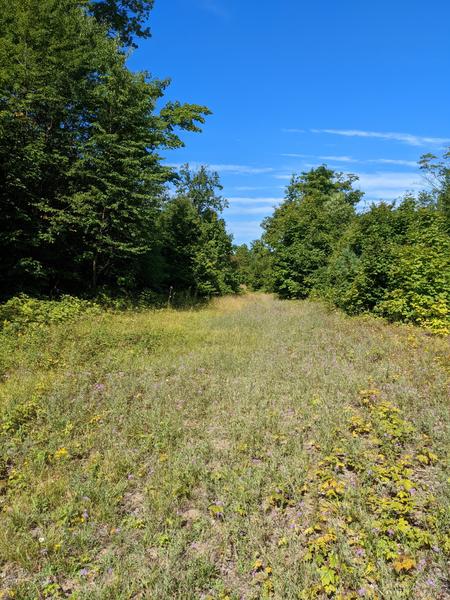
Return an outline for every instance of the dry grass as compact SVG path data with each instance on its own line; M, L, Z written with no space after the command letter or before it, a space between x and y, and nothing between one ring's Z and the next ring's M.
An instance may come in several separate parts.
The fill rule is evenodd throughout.
M222 298L200 311L161 310L87 316L69 325L60 325L25 333L19 340L3 337L1 355L3 377L1 385L2 431L0 556L2 597L95 599L140 598L164 599L237 598L326 598L442 599L450 597L445 565L449 474L444 470L448 447L449 340L434 338L416 329L389 326L378 320L349 318L313 302L280 302L267 295ZM398 497L398 491L408 489L399 509L385 503Z

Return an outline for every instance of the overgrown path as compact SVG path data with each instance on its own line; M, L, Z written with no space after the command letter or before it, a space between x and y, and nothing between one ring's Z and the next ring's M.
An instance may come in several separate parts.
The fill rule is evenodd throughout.
M391 327L377 320L348 318L313 302L281 302L266 294L222 299L199 311L144 311L86 316L73 323L24 331L19 338L3 333L1 356L2 376L1 551L3 597L30 598L281 598L450 598L445 559L448 554L448 473L445 468L448 445L449 342L406 327Z

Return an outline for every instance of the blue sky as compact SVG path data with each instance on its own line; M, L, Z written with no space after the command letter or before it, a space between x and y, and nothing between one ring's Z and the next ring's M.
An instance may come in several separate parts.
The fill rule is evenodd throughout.
M236 243L247 242L260 236L259 224L281 200L290 175L324 163L339 170L359 174L366 201L397 198L406 191L419 189L425 185L415 163L424 152L440 153L445 146L450 146L450 85L448 76L450 65L450 2L446 0L378 0L372 3L360 0L156 0L150 22L153 38L141 42L129 61L132 69L150 71L154 77L173 79L165 98L207 105L214 113L207 121L201 134L184 134L185 148L167 153L167 163L207 164L219 172L230 206L224 214Z

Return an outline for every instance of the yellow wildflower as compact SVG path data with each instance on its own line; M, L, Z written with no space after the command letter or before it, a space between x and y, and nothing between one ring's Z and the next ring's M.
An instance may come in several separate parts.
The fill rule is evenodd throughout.
M68 448L62 447L55 451L54 456L55 459L58 460L64 459L68 457L69 453L67 449Z

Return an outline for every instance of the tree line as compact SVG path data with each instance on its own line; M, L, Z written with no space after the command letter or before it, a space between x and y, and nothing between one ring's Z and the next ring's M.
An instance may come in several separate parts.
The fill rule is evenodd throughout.
M232 255L232 242L220 214L225 205L218 176L204 168L192 173L186 165L179 172L164 165L161 153L183 146L180 131L198 132L210 110L202 105L167 102L158 110L169 81L152 78L147 72L133 73L127 66L127 57L139 38L151 35L145 24L152 8L153 0L0 0L0 296L7 297L21 292L48 295L97 293L101 288L131 292L147 288L156 290L181 289L203 296L237 290L238 283Z
M226 205L218 175L204 167L193 172L187 164L177 170L165 165L162 154L183 146L182 131L199 132L210 112L204 105L162 101L169 81L156 79L146 72L131 72L126 60L139 39L151 36L147 24L154 0L0 0L0 299L22 293L54 297L64 294L95 295L101 290L131 294L146 290L167 294L169 290L205 297L239 291L240 285L274 292L283 298L321 297L351 314L370 312L395 320L411 322L445 331L450 319L450 151L441 158L428 154L419 163L430 184L428 190L395 203L381 202L362 212L357 209L363 194L357 188L357 176L340 174L324 165L292 177L283 202L263 224L264 236L251 244L234 247L221 214Z
M365 211L356 210L363 194L355 187L358 178L353 175L344 175L324 166L293 176L287 188L284 201L263 223L263 236L249 247L245 245L238 247L236 252L241 280L251 288L276 292L281 298L322 298L350 314L373 313L395 321L411 322L444 333L449 331L450 317L450 151L440 159L432 154L424 155L419 164L429 183L428 189L414 196L407 194L399 201L374 203Z

